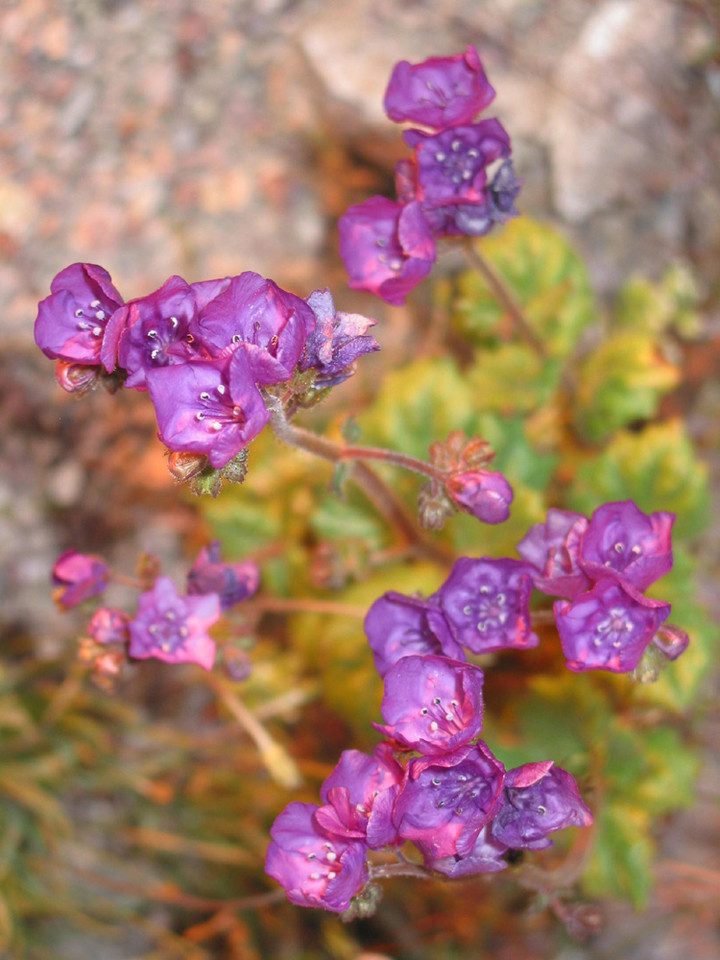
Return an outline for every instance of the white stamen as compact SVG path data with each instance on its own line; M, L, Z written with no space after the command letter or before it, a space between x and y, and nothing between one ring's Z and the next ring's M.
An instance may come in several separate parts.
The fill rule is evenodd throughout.
M96 319L101 321L105 319L106 315L104 310L100 309L95 314Z
M196 420L200 421L204 420L205 416L205 415L202 411L198 411L195 416Z
M220 395L224 395L226 391L226 388L224 384L219 384L216 389L217 391Z
M177 328L179 322L177 317L173 316L172 315L169 319L171 324L173 328Z
M96 299L92 301L91 300L90 305L92 308L96 308L100 306L100 300Z
M215 421L211 423L210 422L209 427L210 429L216 432L221 430L222 429L222 425L219 421Z

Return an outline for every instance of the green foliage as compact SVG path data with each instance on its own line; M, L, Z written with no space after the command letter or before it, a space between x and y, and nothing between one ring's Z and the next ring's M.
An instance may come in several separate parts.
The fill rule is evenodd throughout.
M595 441L604 440L633 421L648 419L655 415L661 395L678 384L679 370L664 360L651 336L633 332L616 334L606 340L581 363L577 372L576 409L576 422L581 432L589 439Z
M595 315L592 293L585 264L563 237L550 227L524 217L513 221L502 231L491 235L478 243L478 249L503 279L522 308L532 329L553 356L564 357L570 354L583 331L593 322ZM468 271L459 278L455 306L455 317L459 328L473 344L492 345L507 335L507 317L484 279L475 273Z

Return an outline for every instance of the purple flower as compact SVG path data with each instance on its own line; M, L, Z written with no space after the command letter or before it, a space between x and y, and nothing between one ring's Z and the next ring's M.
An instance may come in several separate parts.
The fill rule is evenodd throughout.
M103 268L94 264L75 263L58 273L51 283L51 294L39 304L35 328L35 340L42 352L48 357L91 366L100 364L100 352L106 325L111 315L123 304L123 299L112 284L110 274Z
M115 314L108 326L102 350L102 359L107 371L112 371L117 364L128 373L125 387L147 390L146 374L149 369L187 362L193 358L210 356L197 339L197 326L198 305L195 288L204 303L206 284L191 285L178 276L172 276L156 291L146 297L133 300ZM209 281L217 294L228 284L229 280Z
M262 429L270 417L254 381L249 356L242 346L228 356L214 360L204 360L153 369L147 372L147 383L156 412L160 438L170 450L206 454L215 470L221 468L240 452Z
M578 559L582 537L589 524L587 517L578 513L552 508L548 510L546 522L534 525L517 545L517 552L534 568L530 572L537 589L549 595L560 596L571 599L591 586L590 580L580 568Z
M392 811L397 788L403 777L403 767L393 758L391 745L382 742L376 747L372 756L354 750L344 751L336 768L323 783L320 794L324 805L316 811L315 820L320 827L330 833L349 839L362 839L373 849L395 843L397 839L397 832L392 822Z
M479 469L453 475L446 483L446 490L455 504L484 523L495 524L503 522L508 519L514 494L512 488L503 474L499 472L491 472Z
M365 618L364 627L373 655L376 668L381 676L385 676L392 665L402 658L410 655L441 654L456 660L465 660L464 652L454 638L452 631L441 609L435 604L428 601L394 592L388 592L373 603Z
M524 765L506 772L502 804L491 825L492 837L513 849L539 850L553 845L548 834L569 826L587 826L593 823L593 815L581 798L574 778L566 771L548 761Z
M650 515L644 514L632 500L604 504L595 511L583 536L579 559L580 566L592 580L611 577L630 584L637 590L644 590L672 568L671 529L676 515L666 512L657 512Z
M350 288L373 292L391 304L402 305L409 292L430 273L436 257L435 245L430 229L417 202L404 205L376 195L359 205L351 206L341 218L338 225L340 234L340 253L350 278L349 283Z
M86 600L103 592L107 586L110 572L104 561L99 556L83 554L75 550L71 549L62 553L55 562L52 571L52 580L55 588L53 596L57 604L66 610L76 606Z
M97 643L103 644L110 643L126 643L129 639L129 626L130 618L123 612L114 608L100 607L93 615L88 626L89 636Z
M304 300L280 288L272 281L252 272L246 272L231 279L226 288L204 308L199 319L198 329L203 342L217 355L241 345L248 355L253 380L261 386L289 380L305 348L306 340L315 327L315 318L312 310Z
M214 663L216 646L207 631L220 617L220 603L217 595L183 597L179 595L172 581L166 577L158 577L152 590L143 593L139 598L137 615L129 624L130 636L129 652L132 657L140 659L152 657L170 663L195 662L210 671Z
M449 857L470 855L482 829L494 816L501 802L504 768L483 743L479 742L436 757L424 757L411 760L406 768L406 774L395 804L394 817L400 836L413 842L422 851L427 863Z
M404 61L397 63L394 68L384 97L384 108L390 119L396 122L410 121L441 129L453 125L469 122L494 99L495 92L487 80L476 49L469 45L464 53L451 57L435 57L414 65Z
M576 672L594 669L603 669L620 673L632 671L638 664L643 653L671 611L671 604L643 597L630 587L612 579L604 579L596 583L591 590L576 596L572 602L558 600L554 604L555 618L568 668Z
M499 841L493 836L490 823L482 828L470 852L465 856L453 855L434 860L426 860L426 866L452 878L458 878L482 873L497 872L506 868L508 864L503 858L508 849L507 845Z
M482 688L484 678L483 671L477 666L435 655L404 657L391 667L384 678L385 690L381 711L387 726L372 724L382 733L407 749L416 750L423 754L441 754L467 743L479 734L482 728L483 707Z
M536 646L540 641L531 628L529 606L532 584L527 564L512 559L460 558L454 565L449 577L438 593L440 604L449 622L455 630L458 641L476 654L511 648L524 649Z
M516 177L511 159L507 159L500 165L487 189L487 199L489 210L489 216L494 223L503 223L520 214L513 204L520 191L523 181Z
M373 336L367 334L367 330L377 322L361 315L336 312L330 290L314 290L306 299L315 317L315 328L308 338L300 367L301 371L313 368L317 370L316 384L320 386L334 386L346 380L354 371L354 364L359 356L381 349Z
M231 564L220 561L220 541L214 540L207 547L203 547L188 574L187 583L188 594L193 595L218 594L221 610L226 611L254 594L258 588L260 574L258 566L252 560Z
M319 807L313 804L293 802L277 817L270 833L273 839L266 854L265 871L285 888L288 899L298 905L342 912L347 909L353 896L359 892L368 880L366 855L367 847L361 840L344 840L336 835L326 833L316 823L315 814Z
M487 190L487 166L496 160L510 156L510 138L498 120L493 119L467 126L455 127L434 135L415 130L407 131L404 136L406 143L415 149L414 169L416 178L415 197L422 205L423 212L435 236L451 234L482 235L492 227L496 210L492 193ZM407 191L410 185L404 184L403 189Z

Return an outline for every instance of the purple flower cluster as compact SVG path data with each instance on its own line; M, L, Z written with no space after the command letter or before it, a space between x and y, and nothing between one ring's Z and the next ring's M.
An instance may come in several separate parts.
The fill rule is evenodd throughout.
M486 77L475 47L469 46L463 54L452 57L431 58L419 64L399 63L394 68L383 102L389 118L398 123L409 121L428 129L407 129L403 140L414 150L412 157L400 161L396 169L397 202L378 195L350 208L339 221L340 251L350 277L351 288L371 291L392 304L402 304L410 291L429 273L436 258L435 240L447 236L483 236L497 223L505 222L518 214L513 204L521 186L512 169L510 137L497 119L473 120L496 96Z
M675 515L664 511L646 515L630 500L604 504L590 518L578 513L555 509L549 509L546 522L533 527L518 545L518 552L531 566L531 574L537 589L547 594L565 598L554 603L555 618L569 669L576 671L603 669L615 672L629 672L637 667L643 654L651 642L670 659L675 659L687 647L687 636L675 628L661 627L671 612L671 604L643 596L643 591L672 568L671 530Z
M168 577L156 576L151 588L139 595L137 610L133 617L118 609L102 606L95 611L88 625L88 636L95 645L120 645L132 659L156 658L169 663L196 662L209 671L214 666L217 645L208 632L224 612L252 595L259 586L259 570L254 562L224 563L220 558L220 542L214 541L202 549L188 575L186 595L181 595ZM53 579L62 591L56 598L66 609L102 591L111 577L108 567L100 558L67 551L58 559L53 570ZM116 674L124 657L119 649L113 668ZM95 651L98 657L105 658L106 654Z
M90 264L75 264L60 272L51 283L51 295L40 303L35 328L36 343L47 356L58 361L58 381L70 392L80 392L106 374L123 380L126 387L149 392L156 412L160 438L171 451L206 456L213 469L221 469L234 459L262 429L270 417L260 389L291 380L296 371L314 371L320 386L335 385L352 374L356 358L379 348L367 331L374 320L336 312L329 291L317 290L305 300L254 273L190 284L175 275L153 293L125 303L104 268Z
M372 756L347 750L320 790L321 805L291 803L276 820L266 860L266 872L280 882L292 902L344 913L369 879L367 858L368 850L399 847L408 840L420 851L425 868L453 877L502 870L508 865L505 856L510 849L540 849L551 845L549 834L570 825L587 826L593 821L571 775L548 760L507 770L478 736L482 728L484 674L480 668L442 655L408 655L397 660L386 674L382 713L386 725L374 725L390 739L379 744ZM403 752L417 753L403 765L400 761Z

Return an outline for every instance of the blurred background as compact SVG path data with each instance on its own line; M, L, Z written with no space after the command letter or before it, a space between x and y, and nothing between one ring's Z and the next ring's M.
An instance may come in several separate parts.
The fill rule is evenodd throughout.
M254 270L302 296L329 285L339 308L375 316L386 369L406 359L414 344L423 288L411 308L394 308L348 289L337 251L337 219L348 206L374 193L393 194L393 164L405 153L397 129L382 113L382 95L393 64L477 47L498 96L491 109L511 133L517 170L525 183L518 205L523 213L554 225L584 256L600 307L636 272L656 281L672 264L681 264L694 276L703 317L702 333L675 358L683 372L682 385L664 399L665 413L688 417L691 435L717 482L720 347L720 9L714 0L351 0L341 4L318 0L95 0L1 0L0 15L0 622L4 649L19 659L31 647L42 661L59 657L77 632L77 623L61 622L49 596L48 573L56 556L69 546L100 553L129 570L142 549L158 554L168 572L184 571L206 528L196 502L178 494L165 467L149 404L136 394L117 400L99 393L80 403L61 393L49 362L33 346L33 320L54 274L73 261L101 263L126 299L153 291L175 272L190 281ZM621 902L606 905L609 921L591 945L564 940L543 921L496 922L492 956L715 958L720 947L717 907L720 823L719 714L708 706L695 730L706 756L694 808L673 820L664 835L656 892L642 916ZM185 926L162 904L141 932L115 918L112 944L87 925L57 942L56 952L27 955L128 960L135 957L255 957L251 940L238 935L191 954L157 933ZM282 956L361 958L356 946L312 914L302 950L287 945ZM404 924L394 908L386 914L386 929L364 955L424 957L421 934ZM702 544L704 600L720 617L718 522L713 512ZM431 956L473 958L473 902L459 920L458 946L443 945ZM113 818L96 803L88 818L106 828ZM453 895L450 887L434 906L440 913ZM139 687L138 704L153 692Z

